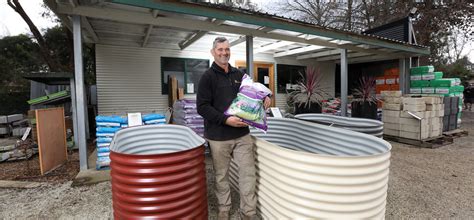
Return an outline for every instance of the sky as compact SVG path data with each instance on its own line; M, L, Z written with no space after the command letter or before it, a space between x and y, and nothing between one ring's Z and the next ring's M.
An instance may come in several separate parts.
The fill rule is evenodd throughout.
M6 0L0 0L0 37L16 35L24 33L31 33L27 25L18 13L17 13L8 5ZM44 10L42 7L43 1L39 0L29 0L27 1L21 1L23 8L40 30L55 26L56 24L51 20L42 17L41 14Z
M0 0L0 38L5 36L9 36L21 34L29 34L30 32L29 28L20 15L16 13L13 9L8 6L7 1L3 0ZM44 18L40 15L44 10L43 6L42 8L43 1L39 0L28 0L28 3L23 2L22 6L26 12L41 31L47 28L52 27L56 25L51 19ZM470 42L465 50L463 54L468 54L469 60L474 63L474 42ZM264 2L264 0L253 0L252 2L256 3L259 7L268 10Z

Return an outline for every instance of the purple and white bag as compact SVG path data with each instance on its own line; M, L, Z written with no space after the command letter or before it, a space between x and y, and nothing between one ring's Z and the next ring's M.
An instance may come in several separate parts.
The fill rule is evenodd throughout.
M230 116L236 116L242 119L243 122L247 123L247 124L265 132L267 131L266 115L264 107L264 98L273 93L267 87L260 83L254 81L246 74L242 77L242 82L238 94L224 114Z

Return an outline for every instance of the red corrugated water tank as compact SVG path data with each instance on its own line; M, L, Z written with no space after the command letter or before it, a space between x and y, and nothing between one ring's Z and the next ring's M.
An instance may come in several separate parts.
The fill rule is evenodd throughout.
M110 147L111 169L114 219L207 219L208 214L204 146L204 140L187 127L176 125L147 125L128 128L118 131L115 135Z

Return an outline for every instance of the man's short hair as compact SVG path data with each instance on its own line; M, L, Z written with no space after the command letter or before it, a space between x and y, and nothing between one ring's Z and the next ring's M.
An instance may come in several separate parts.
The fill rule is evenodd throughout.
M228 39L224 37L218 37L213 41L213 45L212 49L215 49L217 45L217 43L222 43L228 41Z

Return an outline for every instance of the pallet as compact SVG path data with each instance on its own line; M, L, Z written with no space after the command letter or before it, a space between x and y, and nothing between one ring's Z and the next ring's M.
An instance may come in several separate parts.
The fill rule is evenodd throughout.
M453 138L451 137L445 136L441 136L429 138L421 140L410 139L406 138L387 135L383 135L384 139L406 144L412 145L418 147L426 148L430 148L432 149L451 144L453 143Z
M457 138L461 137L468 136L468 132L460 129L454 129L454 130L443 132L443 135L448 137Z

